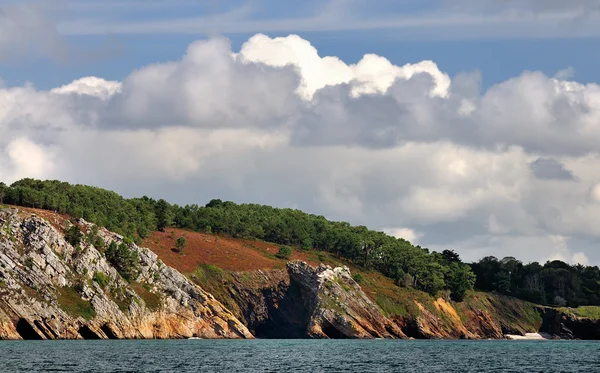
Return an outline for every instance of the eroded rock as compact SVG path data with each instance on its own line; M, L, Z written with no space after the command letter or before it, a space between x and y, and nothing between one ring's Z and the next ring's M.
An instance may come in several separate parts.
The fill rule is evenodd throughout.
M19 212L15 209L0 210L0 339L157 338L183 338L195 336L205 338L253 338L252 334L237 318L210 294L191 282L179 272L165 265L149 250L130 243L129 248L139 255L140 267L139 275L130 283L126 282L99 250L89 243L82 243L80 248L74 248L64 239L64 235L46 221L34 215ZM123 237L100 228L99 235L106 244L123 242ZM102 287L93 279L96 272L106 276L106 282ZM85 230L90 228L91 224L80 220L79 225Z

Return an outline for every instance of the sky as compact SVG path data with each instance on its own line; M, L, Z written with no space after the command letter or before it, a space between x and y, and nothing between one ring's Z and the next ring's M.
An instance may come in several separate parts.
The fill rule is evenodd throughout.
M266 0L123 0L64 0L28 1L0 0L0 179L8 184L24 177L61 180L104 187L130 197L146 195L180 204L204 204L213 198L293 208L381 230L433 250L454 249L468 262L487 256L514 256L525 262L554 260L597 265L600 259L600 141L600 93L598 63L600 56L600 3L595 0L341 0L289 2Z

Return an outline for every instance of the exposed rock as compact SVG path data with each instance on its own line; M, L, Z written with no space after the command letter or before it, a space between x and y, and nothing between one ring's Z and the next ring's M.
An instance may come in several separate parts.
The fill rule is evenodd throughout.
M553 338L564 339L600 340L600 320L578 317L550 307L538 307L543 316L543 322L540 331L550 334Z
M240 317L255 336L259 338L305 338L310 315L306 308L302 306L302 300L300 290L296 283L291 283L287 270L281 270L236 272L232 274L230 295L240 310Z
M99 250L89 243L82 243L80 248L73 248L52 225L37 216L18 212L14 208L0 211L0 339L152 338L183 338L195 336L205 338L253 338L252 334L235 316L218 302L213 296L191 282L184 276L160 261L155 254L134 244L128 244L129 249L139 255L140 271L132 283L126 282ZM123 243L122 236L100 229L99 234L107 245L111 242ZM106 282L102 287L93 279L96 272L106 276ZM80 220L79 225L86 231L92 225Z
M304 262L298 261L291 261L287 266L291 281L299 286L302 301L302 305L310 314L306 331L306 336L314 338L402 338L406 337L400 328L384 316L379 308L371 302L351 276L348 267L338 267L334 269L328 266L322 265L316 268L310 266Z

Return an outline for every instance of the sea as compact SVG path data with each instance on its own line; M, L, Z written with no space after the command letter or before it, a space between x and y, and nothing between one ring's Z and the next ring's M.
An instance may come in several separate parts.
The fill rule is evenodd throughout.
M515 341L501 340L479 341L387 340L196 340L96 340L74 341L0 341L0 371L5 372L244 372L586 372L600 372L600 341Z

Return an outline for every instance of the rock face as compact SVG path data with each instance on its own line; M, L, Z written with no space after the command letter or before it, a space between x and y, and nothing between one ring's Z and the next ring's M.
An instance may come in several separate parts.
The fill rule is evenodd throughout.
M584 318L564 313L559 310L548 307L539 307L539 311L543 316L543 323L539 331L549 334L555 338L564 339L573 339L600 340L600 320Z
M0 339L82 339L139 338L183 338L195 336L205 338L253 338L252 334L239 320L210 294L189 281L186 277L161 262L155 254L134 244L128 244L128 248L139 257L140 271L131 282L126 282L100 251L90 244L84 242L76 249L66 241L63 234L42 218L12 209L0 210ZM123 237L102 229L97 233L107 245L112 242L123 243ZM82 220L79 225L85 230L92 226Z
M392 285L374 289L367 287L374 303L353 279L347 267L312 266L300 261L289 262L286 269L262 270L230 273L200 287L175 270L167 266L149 250L124 241L123 237L103 229L98 230L96 241L88 237L77 248L68 243L62 231L40 217L14 209L1 209L0 214L0 339L109 339L132 338L254 338L390 338L499 339L508 334L521 335L534 332L545 332L557 338L570 339L600 339L600 320L580 318L553 308L538 306L512 298L486 293L474 293L461 303L452 302L411 289L402 289ZM108 261L104 248L114 242L133 253L139 263L133 277L126 281L113 260ZM93 231L91 224L79 220L78 224L84 232ZM205 291L202 287L214 293L218 298Z
M293 261L288 263L288 270L291 281L299 286L302 302L309 316L306 335L312 338L402 338L406 337L399 327L383 315L380 309L369 300L360 287L352 278L347 267L338 267L334 269L324 265L314 268L301 261Z
M300 290L297 284L291 281L287 271L283 269L277 269L268 271L253 271L233 273L230 293L240 313L239 317L243 320L254 335L259 338L305 338L310 315L303 303Z

